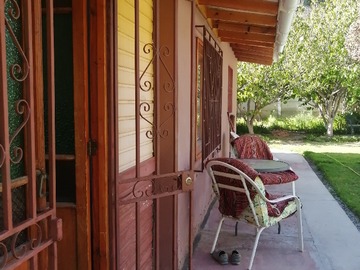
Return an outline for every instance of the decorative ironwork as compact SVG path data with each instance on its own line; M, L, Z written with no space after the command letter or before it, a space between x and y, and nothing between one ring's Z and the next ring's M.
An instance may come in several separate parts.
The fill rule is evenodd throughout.
M20 115L24 115L24 117L23 121L13 134L10 139L10 147L14 140L19 134L21 130L22 130L29 120L30 116L30 107L27 101L23 99L16 101L16 113ZM13 156L10 156L10 159L13 164L17 164L22 160L23 154L23 150L22 148L18 146L14 146L13 152Z
M136 201L150 200L158 196L164 196L174 192L181 191L182 179L181 172L166 175L156 176L151 176L142 178L138 178L128 181L119 183L120 185L133 184L131 188L129 185L129 190L125 195L119 197L119 203L122 204L130 203Z
M150 104L147 102L142 102L140 105L140 111L139 113L141 118L151 125L153 128L153 130L149 130L145 133L147 138L149 139L153 139L154 137L154 133L160 137L160 138L164 138L168 136L169 132L167 129L163 129L163 126L173 117L175 113L175 109L173 104L172 103L168 103L164 106L164 110L170 112L170 114L159 126L159 128L156 128L153 123L148 120L143 114L143 112L149 112L151 108Z
M203 123L202 154L202 158L205 159L215 150L219 149L221 145L221 121L222 89L222 67L223 61L222 57L223 53L216 41L211 35L209 31L204 26L197 26L202 28L203 32L203 64L204 68L203 73L203 89L202 94L203 104L202 109Z
M10 67L10 74L12 78L16 81L21 82L25 80L28 76L30 69L29 63L25 53L12 28L7 18L5 18L5 25L7 29L9 32L10 36L16 47L23 61L23 67L19 64L18 63L14 64ZM17 20L20 18L21 13L20 8L18 4L15 0L5 0L5 5L9 2L12 4L13 8L9 8L7 13L12 19Z
M4 243L0 242L0 251L2 255L1 257L0 255L0 269L3 269L7 262L8 258L8 253L6 245Z
M144 71L141 75L139 79L140 83L140 89L145 92L147 92L153 89L153 85L151 81L147 80L143 80L144 75L146 74L148 70L152 65L154 61L155 57L154 54L152 58L150 61L147 65ZM143 51L145 54L149 54L155 51L153 43L148 43L143 46ZM143 81L143 83L141 82Z
M41 227L37 224L33 224L32 226L35 227L38 234L32 237L34 238L28 240L30 241L19 246L17 246L17 239L21 232L16 233L13 237L12 241L11 250L13 255L15 259L19 259L23 258L29 249L33 250L38 247L39 247L41 243L42 235Z
M169 57L170 55L170 51L168 47L166 46L161 46L159 52L159 59L163 67L166 71L170 80L170 81L163 85L163 89L167 92L169 93L174 91L175 89L175 81L171 74L171 73L168 69L166 64L164 60L165 57Z
M147 72L152 65L155 59L159 59L162 66L165 70L168 75L169 79L166 83L163 84L162 88L165 92L170 93L174 91L175 87L175 81L170 72L165 62L165 58L170 56L170 49L166 46L161 46L158 51L152 43L148 43L143 46L143 53L148 54L153 53L153 57L149 62L141 75L139 79L140 83L140 89L145 92L147 92L153 89L153 83L149 80L145 80L144 77ZM154 130L148 130L145 134L148 139L154 139L154 135L164 138L168 136L169 132L168 130L163 128L166 123L175 115L175 107L173 103L166 103L163 108L165 112L169 112L169 116L161 123L156 128L154 123L150 121L146 118L145 114L151 110L151 106L149 102L142 102L139 106L139 111L140 117L152 126Z
M15 233L15 234L3 240L0 244L0 250L1 254L0 259L0 269L5 269L9 258L20 260L24 258L28 253L37 249L41 247L42 241L42 237L43 233L41 228L39 224L35 223L24 229ZM23 242L21 239L22 244L20 245L18 244L20 235L23 235L25 232L28 237L27 241ZM10 248L4 242L10 240Z
M0 144L0 169L4 163L5 159L5 151L4 147Z

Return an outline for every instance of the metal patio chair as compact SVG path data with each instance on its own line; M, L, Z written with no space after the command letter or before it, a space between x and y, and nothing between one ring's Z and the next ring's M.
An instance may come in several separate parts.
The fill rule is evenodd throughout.
M294 195L289 195L281 197L274 196L267 193L258 173L244 163L237 159L229 158L218 158L207 161L206 168L212 180L213 189L219 200L219 211L223 215L218 226L210 254L214 252L222 225L226 218L232 219L238 221L244 221L256 227L256 236L248 269L252 268L255 255L261 233L264 229L277 224L282 220L297 212L298 227L299 247L300 251L303 251L303 231L302 226L301 203L299 198Z
M265 141L258 136L253 134L244 134L234 138L231 142L231 147L233 148L232 152L234 153L234 158L247 159L266 159L268 160L275 159L269 147ZM288 172L288 177L293 178L296 180L298 177L291 168ZM296 195L295 181L292 182L292 195Z

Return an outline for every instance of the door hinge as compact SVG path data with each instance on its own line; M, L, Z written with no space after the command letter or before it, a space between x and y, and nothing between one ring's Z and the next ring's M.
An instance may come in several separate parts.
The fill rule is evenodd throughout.
M94 140L89 140L87 144L87 148L88 156L94 156L96 154L97 150L97 142Z

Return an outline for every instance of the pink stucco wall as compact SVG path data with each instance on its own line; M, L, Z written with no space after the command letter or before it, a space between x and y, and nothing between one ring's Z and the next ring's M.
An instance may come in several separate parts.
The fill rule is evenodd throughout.
M191 96L191 5L191 1L178 0L178 20L177 45L178 64L177 68L178 72L178 112L179 116L178 123L178 166L179 170L187 170L190 166L190 150L191 136L190 132ZM222 121L222 150L217 154L225 156L229 154L229 138L227 117L228 87L228 67L230 66L233 70L233 91L233 108L236 109L236 67L237 61L229 45L218 41L223 51L223 72ZM193 228L194 236L196 235L203 220L214 197L213 194L210 180L206 172L195 173L193 196ZM188 244L189 200L189 192L179 196L178 223L179 233L178 237L179 263L180 267L188 251ZM206 21L198 10L195 11L195 25L207 25ZM197 36L201 37L202 33L196 32Z

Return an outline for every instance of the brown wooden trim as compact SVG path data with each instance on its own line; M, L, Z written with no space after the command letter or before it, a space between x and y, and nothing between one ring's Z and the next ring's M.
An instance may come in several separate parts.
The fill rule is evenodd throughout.
M24 177L15 178L17 179L12 179L11 183L10 187L11 185L11 190L27 184L28 184L28 177L26 176L22 176ZM2 194L3 190L3 186L1 182L0 184L0 191Z
M232 0L198 0L199 5L207 5L222 8L234 9L238 10L249 11L260 13L263 13L276 15L278 11L278 3L275 1L251 0L234 1Z
M152 174L155 170L155 158L153 157L149 159L140 163L139 165L140 169L140 175L139 177L143 176L147 176ZM127 179L131 179L136 177L136 168L135 166L131 168L130 168L123 172L119 173L117 177L117 181L121 182L122 180Z
M89 158L87 154L86 142L89 141L89 119L88 114L89 110L88 83L88 45L87 22L87 0L77 0L72 2L73 38L74 85L74 117L75 137L76 192L77 246L77 261L78 269L92 269L91 248L91 228L90 205L90 173Z
M255 33L259 34L276 36L276 29L277 28L273 27L255 26L251 25L242 24L230 22L218 22L218 24L216 25L219 30L224 30L236 32L249 33Z
M45 146L44 123L44 104L43 89L44 91L43 82L43 59L42 36L42 16L40 16L41 0L34 0L32 4L32 8L33 16L32 15L34 29L33 38L34 43L33 50L34 58L33 56L34 66L33 70L34 82L34 101L35 121L36 137L35 135L36 144L35 142L36 168L45 171Z
M108 164L109 160L108 151L108 112L107 103L108 99L107 86L107 33L106 28L107 24L106 15L106 9L107 5L106 0L90 0L90 8L89 41L90 51L89 56L90 60L89 64L90 68L90 111L91 131L90 129L91 138L96 141L98 145L96 155L92 157L92 199L92 231L93 269L110 269L109 254L109 235L108 180Z
M62 160L66 161L75 160L75 155L68 155L64 154L66 155L58 154L60 155L55 155L56 160ZM48 159L48 155L45 155L45 159ZM76 107L76 104L75 105ZM76 127L75 128L76 130Z
M33 136L34 149L25 143L25 148L29 151L34 151L27 164L31 163L34 170L39 170L44 173L46 172L45 165L45 143L44 120L44 98L43 93L44 89L43 84L43 51L42 44L43 38L41 8L41 0L36 0L24 6L24 10L26 10L26 6L30 9L27 13L27 15L31 14L31 23L28 19L24 21L24 24L32 27L33 31L27 34L33 36L29 47L29 51L31 58L29 54L30 69L33 71L31 73L30 71L29 92L34 93L33 99L34 97L33 103L30 103L30 108L33 108L35 113L32 116L34 120L33 127L36 131ZM38 197L36 193L37 187L35 175L34 173L29 178L17 183L21 185L28 182L28 192L33 193L27 198L34 196L36 199L36 208L32 207L33 209L29 211L36 211L43 212L47 207L47 201L46 197ZM30 267L37 264L41 268L47 269L54 262L52 257L49 264L48 258L49 254L48 250L44 250L37 256L30 260ZM48 222L45 220L39 223L45 239L48 237ZM41 192L45 194L47 190L47 183L44 181ZM34 230L30 230L30 234L34 234ZM51 178L50 181L55 180L55 178ZM54 190L50 189L50 194ZM49 136L53 135L50 131ZM13 184L10 185L13 189ZM34 217L37 214L33 213Z
M108 64L108 105L109 141L109 197L109 257L110 265L109 269L116 270L117 265L116 246L116 234L117 230L116 221L116 182L116 178L118 170L118 162L117 132L118 128L117 123L117 87L118 83L117 78L117 14L117 1L112 0L108 0L107 17L107 26L108 44L107 42L108 52L107 58Z
M225 21L231 21L243 24L253 25L260 26L267 26L276 27L277 22L277 18L276 14L270 15L267 14L251 13L241 11L227 10L220 9L212 7L208 7L207 10L207 17L214 20Z

